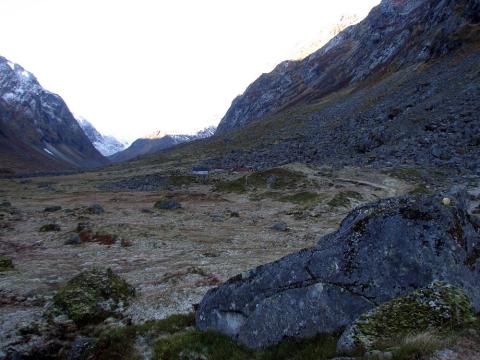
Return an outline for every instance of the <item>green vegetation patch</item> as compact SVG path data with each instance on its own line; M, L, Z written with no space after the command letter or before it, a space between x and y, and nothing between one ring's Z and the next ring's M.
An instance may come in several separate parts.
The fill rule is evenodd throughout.
M357 348L366 350L371 349L380 343L390 342L411 334L417 334L428 331L449 331L473 323L476 319L470 300L462 289L440 282L436 282L426 288L417 290L405 296L389 301L362 315L343 336Z
M201 332L195 329L195 315L191 313L174 315L162 320L150 321L143 324L122 326L105 330L96 337L93 348L86 349L86 358L130 360L143 358L136 347L139 339L143 345L152 349L152 358L159 360L205 359L210 360L228 359L241 360L318 360L335 358L340 333L326 334L319 334L313 337L304 339L285 339L279 344L263 349L255 350L249 349L224 335L213 331ZM450 321L446 318L440 321L447 331L452 330L451 324L459 325L469 321L471 314L462 291L441 283L436 289L422 290L395 301L410 297L419 292L423 294L419 299L422 306L436 309L440 316L451 315ZM441 337L429 332L421 332L412 335L378 340L375 345L384 352L390 352L393 356L392 360L407 360L420 359L449 344L445 337ZM405 307L395 306L396 311L411 311L402 315L395 313L397 323L390 321L383 326L404 326L404 318L413 318L412 304ZM445 310L444 301L458 303L460 311L456 309ZM383 316L386 317L390 308L383 309ZM382 324L383 318L376 318L378 325ZM480 331L479 320L474 323ZM439 301L433 293L441 295ZM384 327L377 330L384 331ZM434 303L429 303L434 298ZM448 331L449 336L453 333Z
M70 280L63 286L59 289L53 299L56 310L64 313L79 326L100 322L108 317L117 315L122 309L128 305L128 299L134 295L134 289L124 280L114 273L109 269L105 270L93 269L81 273Z
M39 230L41 232L57 232L61 230L60 226L57 224L44 224L46 225L42 225Z
M314 360L330 359L335 356L336 346L339 334L325 335L320 334L314 337L302 340L286 339L279 344L262 350L255 350L249 349L233 340L229 337L222 334L210 331L206 332L201 332L195 329L195 314L172 315L164 320L150 321L140 325L131 325L105 330L98 337L92 353L89 349L88 355L96 359L139 359L144 357L136 352L135 345L137 339L142 338L144 343L153 348L153 359L197 359L220 360L228 359L239 360Z
M278 190L290 188L294 188L305 183L307 178L304 174L283 168L273 168L268 170L251 173L233 180L226 181L219 183L216 187L216 191L226 192L243 193L255 188L269 188L273 190Z
M404 181L417 183L422 181L422 175L420 169L416 168L408 167L397 167L399 168L395 168L389 169L384 171L384 173L388 175Z
M173 175L168 177L168 184L172 186L178 187L183 185L187 186L197 182L197 178L195 176L185 175Z
M425 359L432 355L435 351L448 348L452 342L451 339L439 336L430 332L425 332L423 333L406 336L399 341L389 344L389 348L393 356L391 360L406 360Z
M354 199L360 201L364 198L362 196L360 193L353 191L344 191L337 193L328 203L329 206L333 208L340 207L346 207L350 206L351 202L351 199Z
M307 191L302 191L304 192L300 192L293 194L284 196L280 198L280 201L293 203L299 205L307 206L311 206L316 204L326 197L325 196L324 194L320 194Z
M238 344L228 337L219 333L211 332L188 331L186 333L158 340L154 348L154 355L153 359L157 360L170 359L197 359L220 360L229 359L234 360L253 359L253 352L250 350Z
M262 192L256 192L254 193L250 196L250 200L255 201L259 201L264 199L279 200L281 197L282 199L283 194L282 192L274 191L266 191Z
M419 183L411 190L409 192L410 195L426 195L432 193L433 191L432 189L428 188L426 184L424 183Z
M90 359L90 358L99 360L122 359L128 360L141 359L141 357L135 355L135 347L136 329L132 326L126 326L122 327L118 327L102 332L92 347L87 349L82 355L82 359Z
M227 181L223 181L216 185L215 189L216 191L234 193L243 193L247 191L247 184L245 176L242 176L242 177L232 180Z
M14 267L12 260L8 257L4 256L0 256L0 272L5 271L12 270Z
M197 359L220 360L226 359L247 360L290 360L329 359L335 356L338 334L328 335L320 334L312 338L300 340L287 339L276 345L263 350L255 350L249 349L234 341L227 336L213 332L190 331L185 333L168 338L160 339L155 345L154 359Z
M102 332L97 339L93 349L87 354L93 358L101 360L118 359L140 359L144 358L135 352L135 342L138 337L144 338L149 345L153 347L155 342L160 338L168 338L171 334L181 333L193 329L195 324L195 317L193 313L188 314L180 314L174 315L162 320L150 321L143 324L111 328Z

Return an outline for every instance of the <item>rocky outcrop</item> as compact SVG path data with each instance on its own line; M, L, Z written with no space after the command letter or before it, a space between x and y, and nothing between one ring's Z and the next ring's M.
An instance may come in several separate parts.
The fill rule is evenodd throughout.
M287 61L280 64L270 73L262 75L246 89L244 93L235 99L218 126L217 135L241 127L264 117L303 103L308 103L366 79L374 76L378 78L414 64L424 63L457 49L466 41L476 41L478 37L478 30L471 26L479 23L480 4L478 0L383 0L381 4L373 9L366 19L340 33L322 48L301 61Z
M461 199L452 199L450 205L445 205L439 197L407 197L388 199L355 209L346 217L337 231L320 239L315 247L303 250L236 276L217 288L210 290L200 304L196 315L197 327L202 330L217 330L230 336L250 347L262 347L277 343L286 337L301 338L334 331L350 324L362 314L385 302L429 285L435 281L443 281L462 288L472 302L475 311L480 311L480 225L469 216Z
M110 160L114 162L121 162L130 160L143 155L154 154L173 147L179 144L207 138L213 135L216 129L215 127L208 127L192 135L170 135L159 131L155 133L136 140L126 149L109 157Z
M111 136L102 135L89 121L82 117L77 117L77 121L89 139L97 150L104 156L110 156L125 149L127 143L123 143Z
M9 171L13 173L61 171L95 167L108 164L108 160L101 155L93 146L80 127L65 103L61 97L44 89L33 75L20 66L0 56L0 166L5 172Z

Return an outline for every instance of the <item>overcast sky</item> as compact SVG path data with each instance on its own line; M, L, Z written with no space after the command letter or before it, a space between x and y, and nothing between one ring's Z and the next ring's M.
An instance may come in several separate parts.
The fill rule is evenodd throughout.
M34 74L44 87L62 96L72 111L90 120L101 132L130 140L158 130L174 133L190 133L209 125L216 125L226 112L232 100L263 72L271 71L277 63L296 56L300 50L314 41L344 14L355 14L364 17L379 0L171 0L0 0L0 54Z

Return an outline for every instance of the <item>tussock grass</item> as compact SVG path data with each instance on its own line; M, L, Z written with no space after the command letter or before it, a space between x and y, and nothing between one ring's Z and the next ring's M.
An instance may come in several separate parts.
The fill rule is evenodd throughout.
M442 336L437 333L428 331L407 335L399 339L389 341L377 344L375 348L391 352L393 356L393 360L415 360L427 358L427 357L432 355L435 351L447 348L453 344L453 338L451 337Z

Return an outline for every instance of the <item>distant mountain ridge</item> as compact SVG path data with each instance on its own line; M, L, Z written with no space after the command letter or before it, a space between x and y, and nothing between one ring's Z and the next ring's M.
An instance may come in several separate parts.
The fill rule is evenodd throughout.
M125 149L127 142L123 143L118 140L114 137L101 134L89 121L84 118L80 116L76 116L77 121L89 139L97 150L104 156L110 156Z
M2 172L9 174L39 172L52 172L74 170L97 167L108 164L110 162L98 152L91 143L60 96L48 91L41 86L34 75L3 57L0 58L0 167Z
M143 155L153 154L172 147L179 144L207 138L215 134L216 129L214 126L210 126L192 135L181 135L169 134L159 131L136 140L126 149L109 157L112 162L121 162L130 160Z

